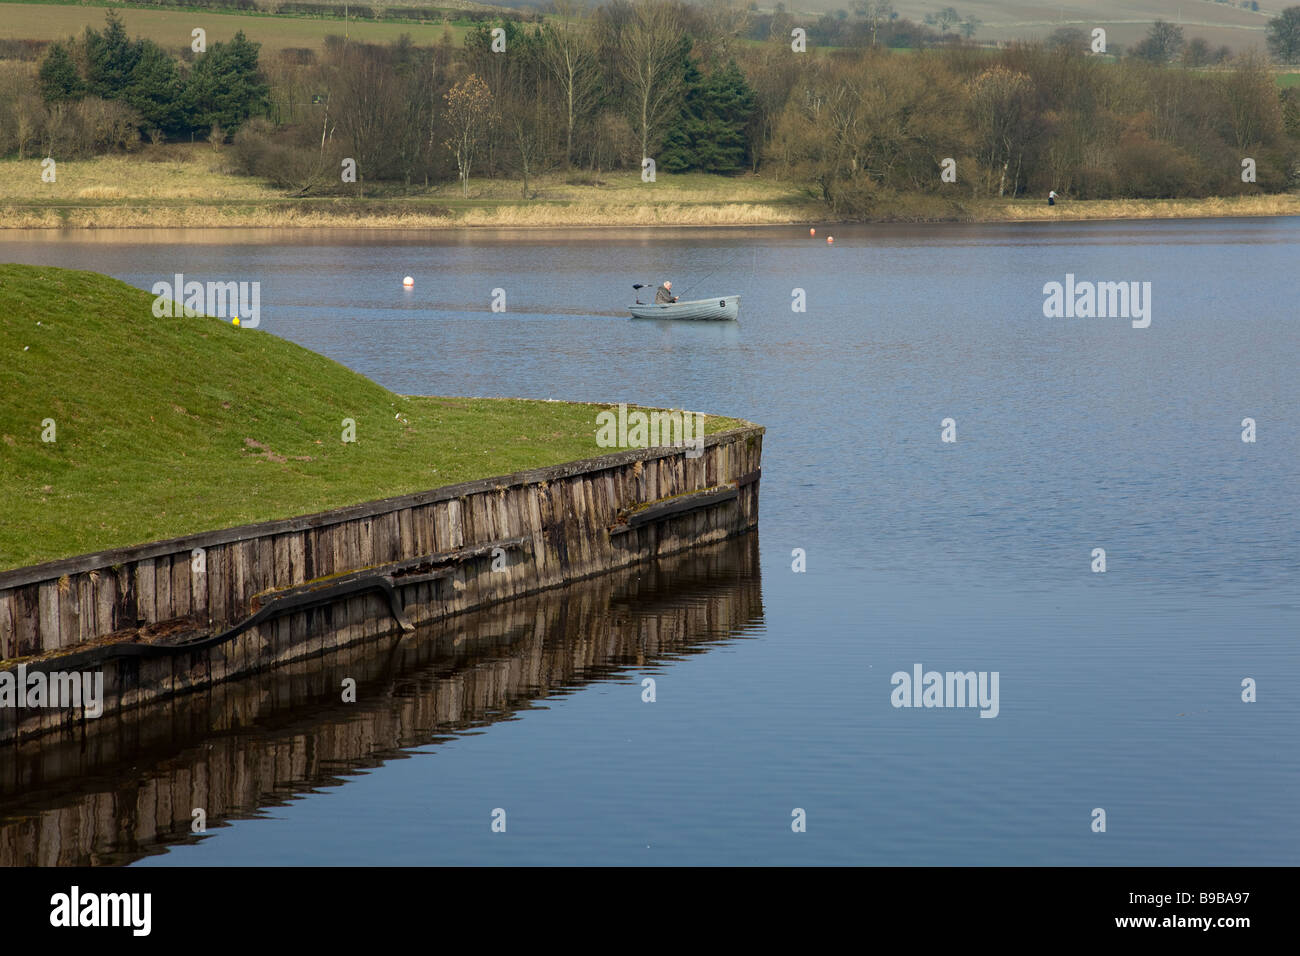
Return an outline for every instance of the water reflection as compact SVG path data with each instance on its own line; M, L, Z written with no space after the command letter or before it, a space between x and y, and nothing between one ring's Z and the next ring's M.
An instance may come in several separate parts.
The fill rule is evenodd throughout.
M97 722L85 738L47 738L10 750L0 760L0 865L120 865L204 838L191 832L193 808L203 808L208 828L257 816L304 793L345 783L349 776L503 719L595 682L626 678L628 669L645 670L756 632L763 620L756 534L749 535L472 614L406 636L396 635ZM342 703L340 688L346 677L357 681L357 703Z

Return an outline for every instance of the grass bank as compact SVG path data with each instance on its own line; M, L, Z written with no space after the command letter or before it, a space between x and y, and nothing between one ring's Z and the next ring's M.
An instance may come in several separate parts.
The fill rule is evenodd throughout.
M136 154L59 162L55 183L41 182L40 159L0 160L0 228L93 228L116 229L172 227L213 228L413 228L606 226L611 227L821 224L837 219L800 184L751 175L737 177L660 173L654 183L643 183L638 171L544 176L530 181L530 198L524 200L518 180L474 180L465 199L456 183L409 190L366 187L365 195L296 197L265 182L231 173L229 148L174 144L145 147ZM976 222L1300 215L1300 195L1286 194L1165 200L1066 200L1049 208L1043 198L1013 200L950 198L941 193L884 196L868 218L879 222Z
M256 330L238 329L216 318L154 318L152 295L98 274L44 267L0 265L0 484L6 491L0 528L0 569L207 530L307 513L607 453L595 442L597 405L543 401L402 396L305 348ZM708 432L721 431L741 423L711 416L705 419ZM343 419L355 421L355 443L343 443Z

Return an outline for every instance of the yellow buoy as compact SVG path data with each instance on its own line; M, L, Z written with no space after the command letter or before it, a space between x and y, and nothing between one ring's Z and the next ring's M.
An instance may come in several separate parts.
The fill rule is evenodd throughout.
M240 324L240 320L238 316L232 318L231 322L233 326L238 327Z

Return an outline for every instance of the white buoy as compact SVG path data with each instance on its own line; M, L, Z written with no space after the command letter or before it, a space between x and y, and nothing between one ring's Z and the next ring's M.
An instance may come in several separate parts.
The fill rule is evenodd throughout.
M402 283L404 287L413 287L414 283L413 277L409 276L405 276Z

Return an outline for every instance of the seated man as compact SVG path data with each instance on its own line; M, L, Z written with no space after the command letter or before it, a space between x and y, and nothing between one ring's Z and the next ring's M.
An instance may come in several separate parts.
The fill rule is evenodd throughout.
M671 289L672 285L671 281L665 281L659 288L656 293L655 300L655 304L662 304L675 303L678 297L671 295Z

